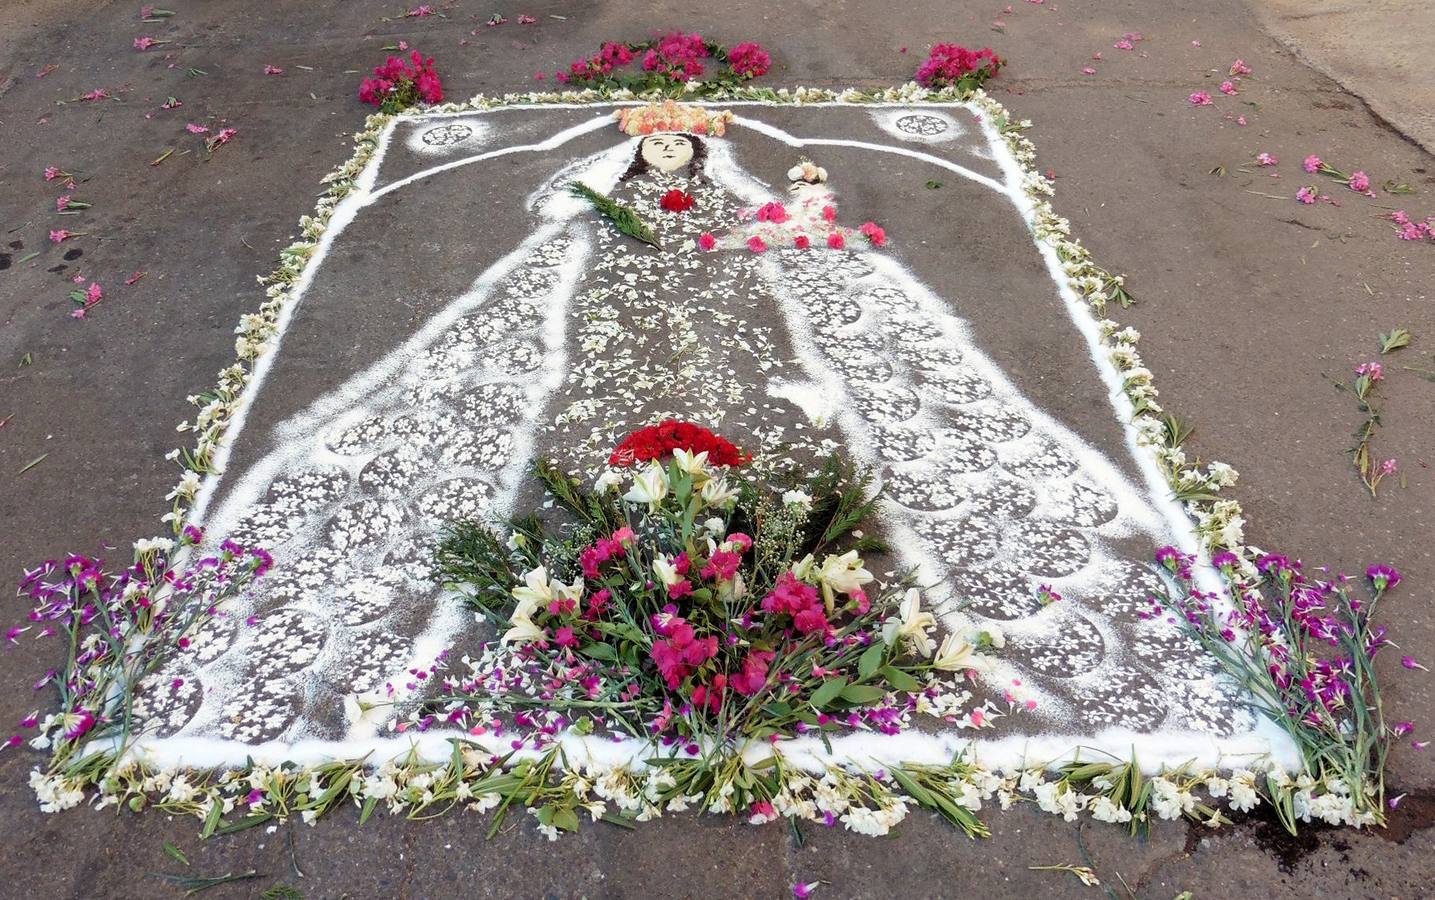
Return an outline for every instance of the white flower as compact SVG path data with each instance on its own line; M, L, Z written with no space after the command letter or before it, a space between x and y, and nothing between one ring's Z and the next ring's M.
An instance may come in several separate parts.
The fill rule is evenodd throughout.
M899 617L889 617L883 625L883 639L889 646L904 638L910 651L923 657L930 657L935 649L935 642L928 634L928 630L936 625L936 620L931 614L920 609L920 592L915 588L911 588L906 593L901 605Z
M634 503L647 503L652 510L668 493L668 483L663 469L655 460L642 472L634 476L633 486L624 496L625 500Z
M724 477L707 481L701 489L701 498L708 507L724 507L738 498L738 491L730 487Z
M148 554L158 551L163 552L169 552L174 546L174 540L161 537L137 540L134 544L134 551L137 556Z
M840 556L828 554L817 573L817 577L822 586L830 608L833 591L846 594L858 589L863 585L873 580L874 576L863 567L863 562L856 550L850 550Z
M708 478L706 467L708 456L708 451L703 451L695 454L681 448L673 450L673 458L678 470L694 477L695 484Z
M810 508L813 498L806 493L800 490L790 490L783 493L781 500L784 505L795 505L806 509Z
M671 586L684 580L673 564L672 559L662 554L658 554L654 560L653 567L655 574L663 585Z
M391 700L376 694L346 694L343 699L343 706L346 718L351 726L370 725L379 726L389 717L393 704Z
M595 492L601 495L618 488L621 484L622 480L621 476L616 472L611 470L607 470L597 478L594 487Z
M1129 822L1132 818L1131 812L1127 809L1116 804L1105 796L1097 796L1090 805L1090 812L1095 820L1113 823L1122 823Z
M933 667L940 670L954 672L970 669L975 671L990 672L994 666L992 660L977 653L975 647L953 634L947 634L943 640L932 663Z
M722 518L716 517L711 517L703 522L703 527L709 534L715 538L720 538L724 536L726 525Z

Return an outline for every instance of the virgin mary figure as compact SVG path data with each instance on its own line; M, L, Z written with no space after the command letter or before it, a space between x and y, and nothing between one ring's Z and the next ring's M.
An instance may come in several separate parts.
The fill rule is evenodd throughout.
M272 449L234 478L208 519L209 535L270 547L276 569L201 647L158 677L198 679L202 696L154 705L162 729L251 742L354 735L383 719L366 711L392 703L390 714L433 684L433 665L473 623L456 600L434 588L427 567L433 537L448 519L512 513L536 455L596 477L620 438L638 427L674 417L714 428L762 461L808 461L842 450L880 473L894 566L916 568L951 629L979 626L1006 649L986 688L1036 705L1024 730L1178 729L1226 732L1238 725L1232 704L1196 651L1174 629L1144 628L1138 618L1161 583L1147 563L1155 546L1171 542L1173 524L1151 496L1094 447L1025 398L977 345L954 306L921 282L890 248L879 225L844 223L826 169L805 159L790 169L782 191L744 170L726 135L733 113L670 103L616 112L625 141L566 165L529 198L530 235L411 338L344 386L278 427ZM630 207L655 233L654 247L619 234L569 190L576 180Z

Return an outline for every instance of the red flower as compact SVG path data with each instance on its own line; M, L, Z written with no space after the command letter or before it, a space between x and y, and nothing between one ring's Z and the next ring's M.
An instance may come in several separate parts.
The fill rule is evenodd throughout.
M750 461L750 457L730 442L693 423L669 419L655 426L649 426L633 432L618 445L610 456L610 465L625 466L664 458L677 449L693 453L707 452L710 465L737 466Z
M692 208L695 203L693 196L676 188L664 194L660 202L663 209L675 213L680 213Z

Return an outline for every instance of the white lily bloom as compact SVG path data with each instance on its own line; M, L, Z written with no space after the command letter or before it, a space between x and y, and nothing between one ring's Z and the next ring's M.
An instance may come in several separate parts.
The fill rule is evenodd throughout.
M948 634L943 640L933 660L933 667L940 670L954 672L970 669L975 671L988 672L992 671L993 663L991 659L976 652L976 647L953 634Z
M501 644L516 643L521 644L544 640L546 636L544 630L540 628L526 615L521 616L516 613L510 617L510 627L503 635L500 640Z
M833 591L846 594L851 592L874 580L873 574L863 567L863 561L856 550L850 550L840 556L831 554L827 555L817 573L817 578L822 585L829 600Z
M689 451L676 448L673 452L673 458L679 470L692 476L696 484L709 478L706 466L709 454L707 450L694 454Z
M527 617L540 606L545 606L556 597L545 566L540 566L524 574L524 584L512 589L511 594L519 602L514 615ZM527 612L519 612L526 608Z
M624 495L624 499L633 503L647 503L652 510L667 495L669 488L664 470L657 462L650 462L649 466L642 472L635 475L632 488Z
M391 715L393 702L385 697L377 694L348 694L343 699L343 706L346 718L351 727L365 725L379 726Z
M679 574L671 559L664 555L660 554L654 559L653 568L659 581L665 585L673 585L683 580L683 576Z
M738 496L738 491L730 487L724 478L711 479L701 488L701 498L708 507L723 507L736 500Z
M784 492L781 499L784 505L795 505L805 508L810 508L813 498L805 492L798 490L790 490Z
M936 620L931 614L920 609L920 592L915 588L910 588L906 593L900 608L900 617L890 618L883 624L883 638L888 645L892 645L899 639L905 640L910 651L925 658L931 656L936 646L935 641L928 635L928 630L936 625Z

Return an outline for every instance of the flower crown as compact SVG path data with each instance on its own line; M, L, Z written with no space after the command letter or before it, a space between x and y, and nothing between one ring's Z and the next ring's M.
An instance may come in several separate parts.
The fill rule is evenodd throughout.
M665 132L677 132L721 136L725 133L726 124L735 118L729 110L711 112L700 107L685 105L668 100L660 104L654 103L641 107L626 107L615 112L620 130L634 136Z

